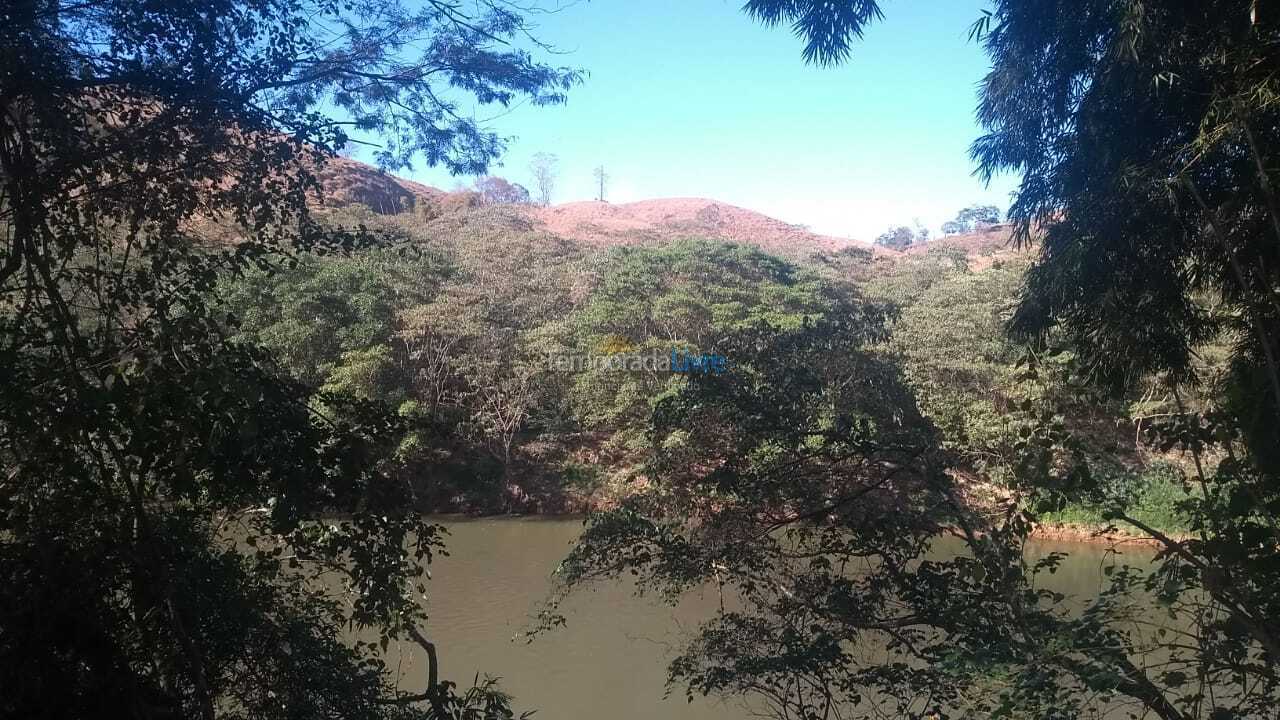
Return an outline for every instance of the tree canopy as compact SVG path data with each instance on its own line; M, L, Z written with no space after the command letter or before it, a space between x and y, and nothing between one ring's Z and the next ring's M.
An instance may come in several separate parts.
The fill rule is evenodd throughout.
M486 176L476 180L476 190L480 195L483 202L490 204L528 204L531 200L529 192L524 186L496 176Z
M899 226L890 229L878 236L875 240L876 245L896 250L903 250L911 246L916 240L916 234L910 227L904 226Z
M943 224L942 228L945 234L955 234L982 230L1000 222L1001 216L1000 210L994 206L980 206L974 205L959 211L954 219Z

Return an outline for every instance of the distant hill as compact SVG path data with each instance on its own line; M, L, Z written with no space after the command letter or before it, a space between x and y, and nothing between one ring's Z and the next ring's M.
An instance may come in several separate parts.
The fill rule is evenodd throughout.
M922 253L938 247L956 247L971 256L990 256L1010 251L1008 227L1000 226L969 234L946 237L899 252L852 239L819 234L751 210L707 198L664 198L617 204L596 201L574 202L547 207L533 206L511 206L513 210L547 233L569 240L602 246L659 244L680 238L697 237L752 245L781 256L800 258L816 252L834 252L848 248L872 249L878 257L893 257ZM472 191L450 192L401 178L349 158L337 157L326 163L317 174L325 192L316 202L326 207L341 207L358 203L381 215L411 213L429 220L480 205L480 197Z
M753 245L777 254L788 255L800 251L836 251L849 247L870 248L868 244L854 240L818 234L750 210L706 198L665 198L618 204L594 201L569 203L550 207L531 207L526 212L550 233L598 245L659 243L682 237L698 237Z

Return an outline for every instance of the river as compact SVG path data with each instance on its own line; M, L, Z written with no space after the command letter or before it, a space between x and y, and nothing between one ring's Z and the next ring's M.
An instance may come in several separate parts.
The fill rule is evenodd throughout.
M741 702L699 697L687 704L681 687L664 700L666 663L696 625L719 605L713 594L690 596L673 609L656 598L635 598L623 582L576 594L564 608L568 626L538 636L532 643L513 638L527 628L551 587L551 574L582 528L581 521L552 519L446 520L450 555L433 562L429 630L440 651L441 678L452 679L465 689L478 672L501 677L503 689L515 696L516 711L535 709L542 720L653 720L735 720L749 714ZM1030 549L1035 556L1055 550L1071 554L1045 586L1082 599L1097 594L1104 580L1103 566L1118 563L1144 565L1150 554L1141 548L1127 548L1119 558L1104 545L1046 542ZM402 689L418 692L422 688L426 670L413 654L392 651L392 660L401 659Z

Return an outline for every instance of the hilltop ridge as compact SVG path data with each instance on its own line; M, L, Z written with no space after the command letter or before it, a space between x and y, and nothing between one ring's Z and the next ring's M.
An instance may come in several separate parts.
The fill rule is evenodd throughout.
M782 256L800 257L816 252L832 253L852 247L872 251L878 256L895 257L944 246L961 248L967 254L988 255L1008 249L1008 231L1001 225L973 233L940 238L899 251L873 245L859 240L816 233L801 225L789 223L749 209L713 199L698 197L671 197L620 203L578 201L549 206L515 205L506 207L546 232L565 239L599 246L660 244L689 236L751 245ZM358 203L381 215L394 215L411 212L428 220L480 206L480 195L471 191L449 191L408 180L350 158L338 157L330 159L317 174L324 192L316 200L318 205L335 208Z
M836 251L848 247L870 248L869 243L814 233L804 227L784 222L755 211L708 198L678 197L654 199L615 204L597 201L574 202L546 207L529 207L528 214L551 233L595 244L639 244L649 241L661 241L689 235L754 245L773 252L793 251L798 248L809 250Z

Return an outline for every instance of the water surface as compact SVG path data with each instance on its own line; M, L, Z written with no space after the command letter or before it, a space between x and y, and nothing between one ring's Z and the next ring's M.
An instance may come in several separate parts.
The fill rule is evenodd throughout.
M582 528L580 520L489 519L467 521L448 520L450 557L438 559L432 566L430 632L440 652L441 676L467 687L478 672L501 677L503 689L515 696L517 710L534 709L542 720L653 720L724 720L746 717L748 709L739 702L700 697L688 704L680 687L664 700L666 664L702 620L710 616L720 604L715 591L693 594L673 609L656 598L636 598L622 582L579 593L563 608L568 626L540 635L531 644L514 638L528 628L551 587L551 575ZM1144 565L1150 554L1141 548L1124 549L1119 558L1104 545L1045 542L1031 548L1033 556L1055 550L1071 554L1044 584L1052 589L1081 598L1093 597L1103 585L1105 565L1121 563ZM426 672L421 662L408 652L400 654L404 690L421 691Z

